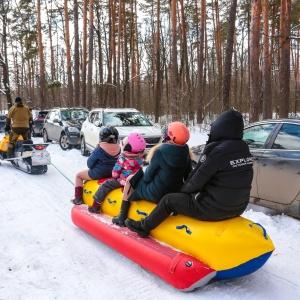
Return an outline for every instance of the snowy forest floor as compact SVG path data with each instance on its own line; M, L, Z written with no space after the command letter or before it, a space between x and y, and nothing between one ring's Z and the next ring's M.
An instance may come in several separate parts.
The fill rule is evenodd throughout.
M13 168L10 163L3 162L0 169L0 300L63 299L79 300L84 299L140 299L144 300L151 299L224 299L300 299L300 262L299 258L300 240L300 221L283 215L268 215L256 207L245 211L244 216L262 224L273 240L276 250L264 267L253 274L242 278L214 283L190 293L179 292L159 279L73 225L70 216L71 205L70 200L73 195L73 185L56 170L52 165L46 174L34 176L26 174ZM76 172L86 167L86 158L81 156L79 150L62 151L56 143L48 147L54 165L72 181ZM190 143L194 145L203 143L207 137L204 133L194 131Z

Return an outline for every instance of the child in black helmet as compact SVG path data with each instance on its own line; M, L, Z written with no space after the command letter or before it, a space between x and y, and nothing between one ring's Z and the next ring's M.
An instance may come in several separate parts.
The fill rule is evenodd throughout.
M123 139L121 143L122 147L122 152L119 157L112 171L112 179L106 180L99 188L93 197L94 199L92 206L88 208L89 212L94 213L100 213L100 209L103 202L108 193L117 188L122 187L127 183L128 178L137 172L142 168L143 162L143 155L146 145L144 138L138 133L133 132Z
M89 169L81 171L76 174L75 183L75 196L72 200L73 204L79 205L83 203L83 182L86 180L105 178L111 177L112 170L117 160L121 150L118 141L119 134L116 128L112 127L103 127L99 134L99 142L98 147L94 150L90 156L87 161L87 165Z

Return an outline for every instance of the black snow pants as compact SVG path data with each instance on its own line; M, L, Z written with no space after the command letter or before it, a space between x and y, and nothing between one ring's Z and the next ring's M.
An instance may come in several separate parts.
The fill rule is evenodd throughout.
M171 193L164 196L156 207L151 213L151 214L142 221L142 224L145 229L149 231L156 227L172 214L179 214L191 217L199 220L208 221L208 217L200 210L197 204L197 200L192 195L183 193Z
M123 187L116 179L108 179L110 180L106 180L98 189L93 198L98 203L102 203L107 195L113 190L118 188Z
M178 214L194 218L199 220L206 221L219 221L235 217L240 214L233 213L223 212L220 217L207 211L203 211L203 207L198 204L198 200L195 199L194 195L183 193L171 193L164 196L160 201L156 207L151 213L151 214L142 221L142 225L146 231L150 231L155 228L167 218L172 214Z

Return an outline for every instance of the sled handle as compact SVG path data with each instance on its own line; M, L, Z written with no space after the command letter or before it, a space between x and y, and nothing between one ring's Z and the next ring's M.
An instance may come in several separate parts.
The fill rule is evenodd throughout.
M185 229L185 232L190 235L192 234L192 232L187 225L183 224L184 225L180 225L176 226L176 229L181 230L181 229Z
M255 227L252 225L256 225L262 229L263 235L266 240L268 240L268 236L266 230L261 224L257 223L253 223L248 225L251 227Z

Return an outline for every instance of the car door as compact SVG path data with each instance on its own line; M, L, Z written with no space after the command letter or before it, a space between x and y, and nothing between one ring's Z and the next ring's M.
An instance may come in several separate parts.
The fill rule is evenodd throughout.
M59 112L60 111L56 110L54 112L54 117L52 127L53 128L52 133L52 139L58 141L60 137L62 129L61 117Z
M293 202L300 190L300 124L287 123L283 123L278 129L268 148L260 160L261 167L260 167L257 179L258 183L258 194L261 199L287 205Z
M244 130L243 139L248 145L251 153L254 157L253 170L253 178L251 192L251 197L255 198L259 198L258 189L258 183L259 185L258 178L259 170L262 165L261 159L263 158L265 150L271 138L275 128L279 125L275 123L259 123L249 127Z
M48 138L52 140L53 138L53 122L55 114L55 112L54 111L50 111L45 121L44 128L46 130L48 137Z
M85 142L88 146L91 146L91 138L92 126L95 116L99 113L94 111L90 113L86 121L84 122L81 130L84 136Z
M99 142L99 135L102 124L102 111L98 111L93 120L93 122L91 126L91 146L94 148L96 148Z

